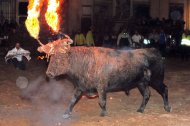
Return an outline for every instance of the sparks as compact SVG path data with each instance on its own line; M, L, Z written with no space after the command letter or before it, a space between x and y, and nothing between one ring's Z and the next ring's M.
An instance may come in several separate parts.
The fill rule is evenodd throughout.
M59 16L57 12L59 7L60 7L60 2L57 0L49 0L48 2L48 6L47 10L45 14L45 18L47 23L54 32L58 32L59 30Z

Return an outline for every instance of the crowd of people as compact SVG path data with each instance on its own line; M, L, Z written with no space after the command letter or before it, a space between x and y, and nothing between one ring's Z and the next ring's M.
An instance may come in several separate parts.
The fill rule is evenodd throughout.
M182 60L186 61L187 60L188 60L190 48L190 33L188 30L184 30L184 26L185 24L183 20L172 21L171 19L166 20L166 19L159 20L158 18L156 19L143 19L145 18L137 20L138 19L133 19L129 20L128 24L123 24L123 28L122 26L119 31L114 31L110 28L110 32L105 32L103 35L101 32L102 39L98 39L96 38L101 38L99 33L96 32L96 27L91 27L90 26L88 31L84 33L79 30L74 34L73 38L74 42L73 46L100 46L96 43L101 40L101 46L106 47L113 48L117 48L121 49L122 48L129 49L136 48L153 47L159 49L163 58L165 58L167 54L167 47L172 48L177 50L181 56ZM24 49L21 48L18 40L10 40L15 33L18 29L18 24L14 21L13 20L9 23L6 19L4 22L0 24L0 37L10 36L11 37L6 37L11 41L9 44L14 41L15 43L10 46L8 46L12 48L16 43L16 46L11 50L14 52L19 52L19 51L23 52ZM23 53L22 57L13 55L11 59L7 60L9 62L13 63L15 67L17 67L21 69L25 69L25 65L24 65L22 60L25 55L26 54L30 54L25 52L26 53ZM6 57L9 57L10 52L10 50Z
M94 30L94 37L95 45L114 48L118 48L127 47L134 48L153 47L159 49L164 59L168 53L168 51L174 54L171 55L175 55L178 54L180 55L184 53L181 47L185 45L181 45L182 37L183 34L185 30L184 31L185 22L181 19L177 20L167 19L167 20L163 18L161 21L159 18L154 19L150 18L139 18L137 19L130 19L127 24L123 24L119 31L113 31L110 27L109 32L108 31L99 33L100 32L96 32L96 27ZM81 40L85 42L85 34L84 34L80 32ZM188 56L188 51L185 51L187 54ZM103 42L101 43L101 45L99 41Z
M74 39L74 46L95 46L95 44L93 34L93 27L91 27L90 29L89 27L88 33L87 31L86 35L81 32L81 30L77 30L79 31L75 34Z
M6 20L2 20L0 23L0 37L8 36L9 33L13 30L17 29L18 28L18 24L15 20L11 20L9 23L9 20L5 19Z
M26 35L27 34L26 29L24 25L25 24L19 24L14 20L10 20L10 21L6 19L7 20L1 20L0 25L0 50L1 52L6 50L9 49L13 48L17 42L21 41ZM21 44L24 42L20 42Z

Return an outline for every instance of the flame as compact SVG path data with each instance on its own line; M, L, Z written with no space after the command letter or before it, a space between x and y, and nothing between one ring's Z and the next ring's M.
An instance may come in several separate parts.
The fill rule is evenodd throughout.
M39 34L40 30L40 24L38 19L40 14L41 8L41 3L43 3L43 0L29 0L28 11L28 15L27 19L25 23L27 29L29 33L33 38L38 39Z
M38 56L37 58L38 60L42 60L46 58L45 56Z
M57 12L59 7L60 7L60 2L57 0L49 0L48 2L48 6L47 10L45 14L45 18L47 23L51 28L54 32L58 32L59 30L59 16Z

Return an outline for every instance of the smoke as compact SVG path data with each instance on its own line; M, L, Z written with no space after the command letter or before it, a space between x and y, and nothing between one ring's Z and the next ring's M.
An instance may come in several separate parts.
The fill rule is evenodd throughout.
M36 125L35 122L39 122L41 125L50 126L56 126L69 125L69 122L72 120L64 120L63 115L67 105L68 105L71 98L73 94L73 89L72 83L66 80L56 81L57 80L53 80L45 81L47 80L43 77L40 77L34 80L30 81L29 80L29 84L27 88L23 89L21 89L21 95L24 100L29 100L34 108L38 110L36 111L35 109L34 111L32 110L30 115L29 116L30 119L34 121L31 122L35 124L32 125Z
M36 80L30 81L27 88L21 90L21 96L25 99L27 99L33 101L34 103L42 100L48 102L52 103L56 103L65 100L63 101L67 101L69 97L71 97L72 92L73 94L73 90L72 83L66 80L62 81L57 81L53 79L52 79L48 81L43 77L38 77Z

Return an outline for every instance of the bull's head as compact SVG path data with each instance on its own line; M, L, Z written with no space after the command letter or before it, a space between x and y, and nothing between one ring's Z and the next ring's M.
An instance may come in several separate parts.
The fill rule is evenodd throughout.
M53 78L57 76L62 75L68 72L69 68L70 68L69 59L68 55L69 55L68 53L64 54L62 53L58 53L56 54L55 54L51 56L49 64L47 69L46 74L48 77Z
M38 47L38 51L42 53L43 52L50 56L53 54L60 53L66 53L70 46L73 42L73 40L67 35L64 36L67 37L63 39L59 39L55 41L51 42L47 43L49 44L43 45L41 42L40 45L42 46Z
M70 47L70 46L73 42L73 40L67 35L64 36L67 38L57 40L49 43L45 45L44 45L40 43L41 46L40 47L39 46L37 50L41 53L43 52L47 54L49 56L50 56L57 53L66 53L67 51Z
M41 45L38 49L38 51L42 53L42 52L46 53L48 59L50 55L51 56L50 63L49 62L48 68L46 72L47 76L52 78L53 77L63 74L66 72L69 66L68 61L68 55L67 53L70 48L70 44L74 43L73 42L73 41L69 36L65 35L67 37L64 39L60 39L56 41L51 42L45 45L41 44Z

